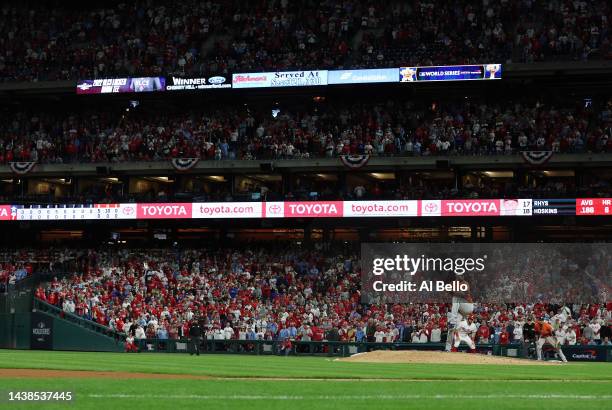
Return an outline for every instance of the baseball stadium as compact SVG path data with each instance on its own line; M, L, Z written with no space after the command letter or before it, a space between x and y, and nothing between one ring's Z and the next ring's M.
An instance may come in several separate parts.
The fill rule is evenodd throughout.
M471 1L255 0L93 2L9 0L0 4L0 408L149 409L205 408L226 409L542 409L612 409L612 90L611 5L604 1Z

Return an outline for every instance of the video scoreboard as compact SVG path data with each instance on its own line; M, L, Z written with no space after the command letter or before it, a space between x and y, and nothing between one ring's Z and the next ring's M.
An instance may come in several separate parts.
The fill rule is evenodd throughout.
M576 215L576 199L570 199L533 199L532 206L532 215Z
M593 215L597 216L606 215L612 215L612 198L585 198L581 199L576 199L576 215Z
M533 199L532 206L532 211L533 215L563 215L586 216L599 216L612 215L612 198L571 198L569 199Z

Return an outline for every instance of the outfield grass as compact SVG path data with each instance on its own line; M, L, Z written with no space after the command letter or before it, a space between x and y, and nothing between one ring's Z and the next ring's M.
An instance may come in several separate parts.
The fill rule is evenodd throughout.
M423 409L491 409L498 410L520 408L531 409L612 409L612 363L587 364L577 363L554 366L440 365L343 363L324 358L310 357L264 357L229 355L203 355L198 357L178 354L142 354L18 351L0 350L0 367L69 370L90 370L199 375L216 377L210 380L138 379L129 380L77 378L55 379L0 379L0 390L72 390L76 398L70 408L87 409L126 408L159 408L212 407L216 409L285 409L330 409L334 408ZM23 405L10 405L16 408L65 408L67 404ZM256 378L279 378L283 380L260 379ZM309 378L322 380L299 380ZM231 379L238 377L251 379Z

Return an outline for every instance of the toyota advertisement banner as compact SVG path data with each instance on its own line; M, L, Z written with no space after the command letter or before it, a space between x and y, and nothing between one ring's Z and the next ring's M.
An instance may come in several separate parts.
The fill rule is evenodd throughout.
M344 215L343 201L313 201L309 202L284 202L284 214L285 218L307 217L319 218L326 217L343 217Z
M115 204L26 206L22 205L0 205L0 221L118 220L133 219L237 219L260 218L368 218L391 217L468 217L539 216L538 211L544 202L549 209L561 200L503 199L451 199L447 200L404 200L326 201L226 202L198 203L127 203ZM608 215L612 207L612 198L582 199L571 199L573 203L572 213L577 216ZM561 210L558 215L567 215L566 199Z
M263 211L262 211L264 203L260 202L213 202L209 203L192 203L192 218L196 219L205 218L218 218L237 219L258 218L262 218Z
M437 217L442 216L528 216L532 215L532 199L461 199L459 200L424 200L420 201L420 215Z
M404 217L411 217L418 216L419 201L415 200L390 200L388 201L344 201L343 213L345 217L383 217L387 216Z
M192 212L192 203L145 203L143 204L137 204L137 219L190 219L193 217Z

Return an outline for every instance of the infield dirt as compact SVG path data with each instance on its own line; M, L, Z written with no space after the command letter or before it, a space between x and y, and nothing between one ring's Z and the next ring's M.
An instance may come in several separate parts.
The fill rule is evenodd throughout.
M453 353L434 351L375 351L356 354L348 358L336 359L336 361L370 363L410 363L433 364L463 364L528 365L557 365L561 362L534 361L534 360L513 358L480 354L474 354L454 352Z
M478 354L458 353L449 353L434 351L374 351L366 353L360 353L347 358L334 359L334 361L362 363L447 364L480 365L484 364L497 365L557 365L561 362L545 362L539 361ZM228 376L224 377L205 375L175 374L151 373L116 371L75 370L31 369L14 369L6 368L0 370L0 379L5 378L89 378L112 379L175 379L198 380L303 380L322 380L355 381L355 378L334 378L302 377L291 378L281 377L259 377L255 376L245 377ZM359 379L363 380L380 380L378 379Z

